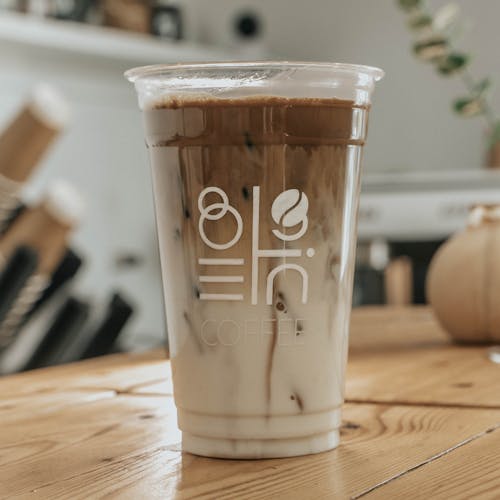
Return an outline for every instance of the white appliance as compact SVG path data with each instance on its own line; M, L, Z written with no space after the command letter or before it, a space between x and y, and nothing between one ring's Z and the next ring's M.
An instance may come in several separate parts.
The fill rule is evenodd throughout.
M435 172L421 171L417 172L368 174L363 177L358 229L359 239L363 241L378 239L401 241L424 241L445 239L454 232L464 227L470 207L476 204L500 204L500 171L481 169L451 170Z

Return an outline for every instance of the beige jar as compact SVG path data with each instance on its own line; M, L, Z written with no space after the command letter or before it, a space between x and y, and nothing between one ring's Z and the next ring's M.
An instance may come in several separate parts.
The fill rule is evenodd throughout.
M452 236L438 251L432 260L427 278L427 296L437 318L446 331L458 342L500 342L500 205L480 205L472 208L466 229Z

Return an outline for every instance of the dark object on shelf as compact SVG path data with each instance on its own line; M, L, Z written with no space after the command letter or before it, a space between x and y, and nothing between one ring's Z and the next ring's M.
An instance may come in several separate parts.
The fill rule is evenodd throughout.
M354 278L353 306L383 304L384 302L384 281L382 272L367 265L357 265L356 268Z
M122 331L125 325L132 315L133 311L132 305L127 302L120 293L115 292L112 296L105 316L102 322L90 336L90 341L80 358L84 359L104 355L110 353L116 340Z
M130 252L124 252L117 255L114 259L114 264L117 269L122 270L130 269L139 267L143 264L145 259L141 254Z
M19 246L13 253L6 263L0 276L0 326L5 321L17 300L20 293L24 288L30 278L37 269L38 261L38 254L34 249L24 246ZM4 339L0 338L0 348Z
M151 33L162 38L174 40L180 40L182 37L182 18L180 9L174 6L165 6L160 5L153 7L151 17Z
M425 280L430 262L434 254L445 240L439 240L437 241L417 241L413 242L409 241L390 241L391 253L391 258L404 256L409 258L411 261L413 280L413 289L412 293L413 299L413 303L418 304L422 304L426 303L425 290Z
M14 4L13 5L9 7L14 10L19 12L26 13L28 12L28 0L16 0L12 2Z
M237 34L239 36L246 39L257 38L262 31L261 21L258 15L252 12L243 12L238 15L235 19L234 27Z
M20 204L10 213L8 217L5 221L3 226L0 227L0 236L2 236L23 212L25 210L26 206L26 205L22 203L18 203Z
M22 370L28 370L47 366L58 363L65 350L81 330L88 318L90 309L89 304L73 297L69 297L57 314L42 340Z
M104 25L129 31L144 33L149 33L151 22L151 9L150 2L142 0L101 0L101 4L102 8Z
M51 277L50 282L48 286L30 311L29 316L30 316L35 312L60 289L67 283L74 278L80 269L83 263L83 259L73 250L70 247L66 252L61 262Z
M24 246L19 246L15 250L5 265L0 276L0 350L9 345L20 321L21 321L26 309L24 302L27 290L29 299L29 286L30 278L35 274L38 264L38 253L32 248Z
M95 0L57 0L51 3L50 16L58 19L81 22L85 22L90 9L93 7L96 2Z

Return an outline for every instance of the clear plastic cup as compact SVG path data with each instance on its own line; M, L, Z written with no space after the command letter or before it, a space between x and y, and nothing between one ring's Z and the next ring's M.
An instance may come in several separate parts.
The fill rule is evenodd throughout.
M384 73L373 67L327 63L266 62L152 66L129 70L125 76L135 84L144 118L146 139L152 171L175 399L185 451L207 456L231 458L259 458L293 456L324 451L338 446L354 267L360 165L373 87Z

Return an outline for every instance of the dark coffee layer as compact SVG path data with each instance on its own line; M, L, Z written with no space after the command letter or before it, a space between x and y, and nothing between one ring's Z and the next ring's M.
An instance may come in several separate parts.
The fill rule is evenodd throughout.
M316 145L338 144L343 145L363 145L366 134L368 108L346 100L311 98L290 98L271 96L256 96L236 99L201 98L169 99L156 103L146 111L147 119L146 127L149 147L167 146L212 145L244 145L249 146L265 144Z

